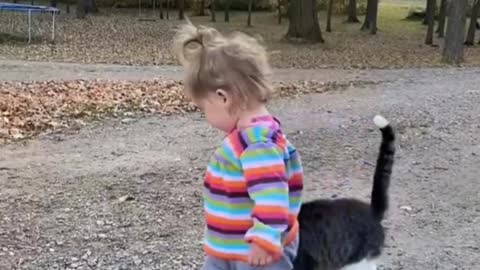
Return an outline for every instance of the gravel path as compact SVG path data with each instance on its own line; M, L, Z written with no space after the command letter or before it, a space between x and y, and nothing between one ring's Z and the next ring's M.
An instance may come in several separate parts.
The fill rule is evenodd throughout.
M21 61L0 60L0 81L31 81L54 80L95 79L122 80L147 80L155 78L178 79L182 79L183 72L181 68L177 66L128 66L101 64L95 65L67 63L37 62ZM406 75L420 73L427 71L431 74L440 74L445 72L441 69L412 69L404 70L400 69L392 70L362 70L356 69L352 70L336 69L313 70L303 69L276 69L274 73L274 81L281 81L310 80L325 81L350 81L355 80L382 81L395 80Z
M22 145L14 144L0 147L0 269L139 269L186 270L197 269L202 262L201 239L202 235L201 176L209 155L222 136L209 128L198 113L180 117L152 117L127 123L105 122L73 132L42 137ZM380 136L370 120L379 112L391 120L398 132L398 151L391 189L391 208L385 224L388 228L388 245L383 256L382 269L435 269L440 270L463 269L478 269L480 258L480 184L478 180L480 156L480 69L450 70L349 71L328 71L309 72L318 79L325 74L346 74L354 79L375 79L383 82L365 87L275 101L270 107L283 121L286 132L302 154L306 172L306 200L316 197L351 196L367 199L371 188L371 178ZM14 73L4 62L0 66L0 75L5 80L5 69L20 79L34 79L31 75ZM93 74L118 74L115 68L105 66L106 71ZM139 76L148 69L153 77L153 68L137 69ZM57 72L75 75L58 66ZM20 65L17 70L33 70ZM135 75L129 70L122 74Z

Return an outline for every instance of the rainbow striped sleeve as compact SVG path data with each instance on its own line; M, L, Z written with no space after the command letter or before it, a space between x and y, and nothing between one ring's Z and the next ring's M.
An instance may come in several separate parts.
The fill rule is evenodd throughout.
M249 196L254 202L252 214L254 226L247 231L245 238L248 242L253 242L268 251L273 255L280 256L282 251L282 235L287 230L289 221L289 191L287 175L284 159L284 154L281 148L272 142L258 142L249 145L244 151L240 157L240 162L243 170Z

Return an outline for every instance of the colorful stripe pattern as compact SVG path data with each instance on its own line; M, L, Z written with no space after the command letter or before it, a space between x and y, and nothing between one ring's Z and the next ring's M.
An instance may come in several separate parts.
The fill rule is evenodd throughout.
M255 118L250 126L241 130L234 130L225 139L223 145L216 150L208 166L204 184L205 188L204 204L206 213L206 223L205 250L207 254L222 259L247 261L249 249L249 242L254 242L276 256L281 256L282 246L294 240L298 233L298 227L297 216L300 209L303 184L303 171L300 158L294 147L281 132L279 122L272 117Z

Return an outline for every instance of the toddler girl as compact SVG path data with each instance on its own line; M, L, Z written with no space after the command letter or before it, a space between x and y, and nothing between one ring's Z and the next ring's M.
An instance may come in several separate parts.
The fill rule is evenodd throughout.
M203 270L246 270L251 269L290 270L297 252L299 232L297 216L300 209L303 184L303 171L299 154L282 132L280 122L267 111L266 104L274 91L268 78L272 73L265 48L255 39L241 33L223 35L213 28L205 27L197 27L189 22L177 29L174 39L174 52L180 62L186 69L185 93L203 112L209 124L226 133L226 137L209 162L204 182L204 202L206 222L205 245L206 259Z

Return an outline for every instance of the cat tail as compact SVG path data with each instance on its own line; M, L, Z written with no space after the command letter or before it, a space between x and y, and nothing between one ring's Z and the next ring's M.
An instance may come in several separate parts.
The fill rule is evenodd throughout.
M382 138L373 179L373 186L371 196L371 210L374 217L379 220L382 220L389 204L388 193L394 160L395 150L395 133L388 120L379 115L376 115L373 120L374 124L381 130Z

